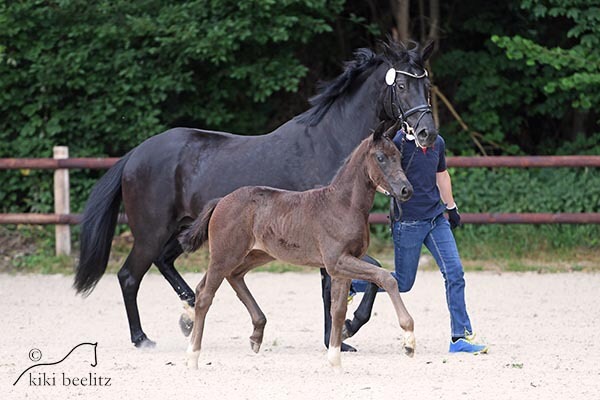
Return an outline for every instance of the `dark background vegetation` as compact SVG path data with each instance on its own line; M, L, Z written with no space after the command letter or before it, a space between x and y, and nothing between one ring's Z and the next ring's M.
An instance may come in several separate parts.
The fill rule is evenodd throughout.
M71 157L120 156L148 137L174 126L200 127L244 134L264 134L306 109L319 81L336 76L357 47L375 47L387 34L402 40L435 41L436 51L431 61L435 114L451 155L501 155L600 154L600 8L595 0L510 0L504 1L366 0L195 0L185 1L163 0L0 0L0 157L51 157L53 145L69 145ZM571 169L493 170L487 169L453 170L455 196L463 212L600 212L600 177L597 169ZM469 227L458 233L471 243L491 242L524 253L533 247L550 248L574 247L598 248L600 230L595 226ZM52 212L52 177L47 171L24 170L0 172L0 212ZM71 173L73 212L80 212L93 184L103 171L76 170ZM385 210L385 199L378 197L376 209ZM384 238L387 230L379 226L376 232ZM473 246L472 256L481 255Z

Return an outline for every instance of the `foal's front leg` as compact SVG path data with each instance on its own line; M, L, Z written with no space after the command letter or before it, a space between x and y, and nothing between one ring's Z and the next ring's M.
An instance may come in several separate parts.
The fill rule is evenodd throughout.
M401 298L396 281L389 271L374 266L353 256L347 255L342 255L338 260L336 264L327 267L329 274L340 278L365 280L376 284L384 289L389 295L396 312L400 326L404 331L404 350L407 355L412 357L414 354L416 343L414 335L414 323L413 319L408 312Z
M187 351L187 365L189 369L198 369L198 365L204 326L206 315L211 305L217 290L225 278L221 273L213 271L210 264L207 272L197 287L196 291L195 318L193 329ZM218 271L218 267L213 269Z
M332 324L328 352L328 360L332 367L337 371L341 370L341 356L342 334L342 328L344 324L347 308L347 295L351 284L351 280L331 276L331 310Z

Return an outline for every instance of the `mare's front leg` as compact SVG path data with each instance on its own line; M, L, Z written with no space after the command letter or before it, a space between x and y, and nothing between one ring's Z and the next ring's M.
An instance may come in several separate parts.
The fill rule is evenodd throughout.
M407 355L412 357L414 354L416 343L414 335L414 323L413 319L408 312L401 298L396 281L389 271L384 270L357 258L349 255L342 255L334 265L328 266L328 272L333 276L349 279L360 279L372 282L383 288L389 295L396 312L399 323L404 332L404 350Z
M331 282L331 298L332 302L331 307L332 322L330 339L327 357L329 362L336 371L341 371L341 356L342 334L342 329L345 319L347 308L347 295L351 284L351 280L336 277L332 277Z

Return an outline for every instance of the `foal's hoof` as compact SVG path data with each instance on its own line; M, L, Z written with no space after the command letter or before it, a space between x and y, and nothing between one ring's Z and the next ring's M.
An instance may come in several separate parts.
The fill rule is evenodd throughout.
M357 352L357 349L352 346L348 345L349 344L342 343L341 346L341 352Z
M251 349L252 349L254 353L259 353L260 347L261 347L261 343L253 340L254 339L250 339L250 343Z
M141 349L146 349L155 348L157 343L149 339L144 335L144 336L134 342L135 347Z
M405 354L410 357L413 357L415 352L416 346L416 342L415 337L413 332L405 332L404 337L403 349Z
M187 356L187 368L190 370L196 370L198 369L199 359L199 351L189 351L188 349Z
M179 325L182 332L185 337L187 337L191 334L193 327L193 320L185 313L183 313L180 317L179 321Z

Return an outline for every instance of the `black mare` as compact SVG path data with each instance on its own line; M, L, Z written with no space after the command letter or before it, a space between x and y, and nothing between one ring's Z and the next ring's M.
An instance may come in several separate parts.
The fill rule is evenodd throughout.
M415 45L410 48L390 41L379 55L368 49L359 49L340 75L322 87L318 95L311 99L312 108L284 124L271 133L259 136L248 136L186 128L176 128L151 137L129 152L98 181L92 191L85 207L80 239L81 250L74 285L77 292L87 294L92 291L106 269L119 208L122 201L134 239L133 247L118 275L128 318L132 342L139 347L154 345L142 330L137 303L137 293L142 279L153 262L186 305L194 306L195 294L175 269L174 261L183 253L176 236L195 219L206 203L215 198L222 197L241 186L260 185L300 191L328 184L344 160L371 131L380 119L402 119L424 146L433 143L437 133L427 102L429 90L424 64L432 49L431 44L422 49ZM374 284L368 290L358 310L350 334L354 333L369 318L377 288ZM328 345L331 325L329 278L322 269L322 281L325 316L325 343ZM183 331L189 335L190 325ZM348 345L342 350L353 350Z

